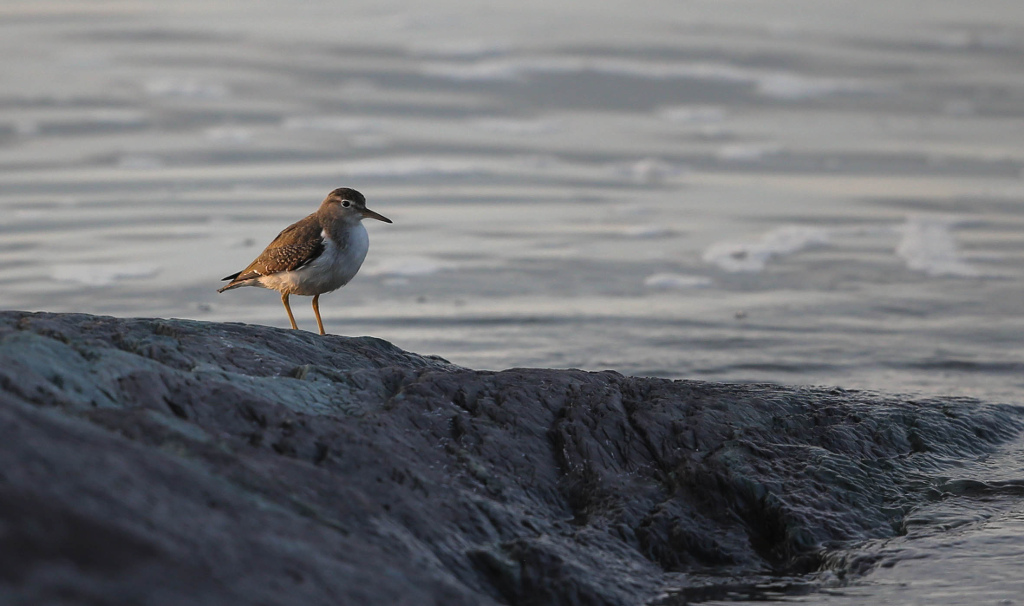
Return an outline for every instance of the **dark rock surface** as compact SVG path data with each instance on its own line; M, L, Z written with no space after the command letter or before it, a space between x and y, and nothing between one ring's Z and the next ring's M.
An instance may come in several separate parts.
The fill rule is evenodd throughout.
M380 339L337 337L239 324L0 312L0 604L636 604L654 600L663 590L713 578L736 579L809 573L845 560L833 555L861 540L898 535L909 508L944 494L942 471L959 460L981 456L1022 432L1021 410L964 400L909 401L869 393L623 377L617 373L524 369L481 373L405 352Z

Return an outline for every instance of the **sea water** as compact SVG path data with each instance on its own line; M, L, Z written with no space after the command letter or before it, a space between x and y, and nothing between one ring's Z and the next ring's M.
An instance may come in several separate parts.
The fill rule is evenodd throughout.
M4 2L0 16L0 306L15 309L247 322L287 327L277 294L253 288L217 294L220 278L242 269L283 227L313 211L327 192L338 186L356 187L393 225L369 221L371 252L355 281L320 302L329 333L380 336L406 349L474 368L570 367L674 378L818 384L926 396L964 396L1018 405L1024 395L1024 3L995 0L812 1L806 0L461 3L205 1L187 2ZM953 534L924 536L914 547L928 553L930 569L912 556L869 577L857 599L925 599L929 603L970 603L980 586L992 587L992 600L1023 593L1019 564L1024 534L1020 503L1006 499L986 513L923 512L962 520ZM988 472L1021 478L1019 452L1010 448ZM292 303L302 328L316 328L305 298Z

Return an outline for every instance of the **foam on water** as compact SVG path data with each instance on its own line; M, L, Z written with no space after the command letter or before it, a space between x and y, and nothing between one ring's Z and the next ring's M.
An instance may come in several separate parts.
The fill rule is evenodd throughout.
M830 244L837 238L857 239L889 234L897 235L898 240L893 251L911 270L925 273L929 276L976 277L981 273L962 258L951 230L963 221L955 217L917 215L908 217L903 224L895 225L867 225L854 228L842 227L823 228L819 227L787 226L771 230L754 242L721 242L708 247L701 256L703 260L731 272L755 272L763 270L770 259L797 253L812 246Z
M733 272L757 272L763 270L770 259L795 253L814 245L828 244L832 238L829 230L815 227L795 226L785 226L771 230L753 242L725 242L712 245L704 251L702 258L705 262L713 264L726 271Z
M930 276L976 277L980 272L961 258L952 230L961 221L954 217L930 216L913 216L907 218L906 222L895 229L900 235L900 240L896 248L896 254L904 260L909 269L923 272Z

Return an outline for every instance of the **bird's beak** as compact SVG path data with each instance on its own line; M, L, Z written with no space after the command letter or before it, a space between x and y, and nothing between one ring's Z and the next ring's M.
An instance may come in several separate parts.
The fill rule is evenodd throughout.
M393 223L391 220L371 210L365 208L361 210L362 217L367 218L371 218L387 223Z

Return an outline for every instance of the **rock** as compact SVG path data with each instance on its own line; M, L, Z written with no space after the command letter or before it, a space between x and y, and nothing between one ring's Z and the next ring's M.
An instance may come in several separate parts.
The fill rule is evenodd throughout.
M0 312L0 602L15 604L636 604L654 600L665 589L718 578L751 579L764 575L803 575L835 565L843 549L868 539L895 536L909 509L941 493L943 466L990 452L1024 428L1019 409L962 399L915 401L844 390L676 381L567 370L520 369L483 373L403 351L380 339L327 336L265 327L177 320L121 319L74 314Z

